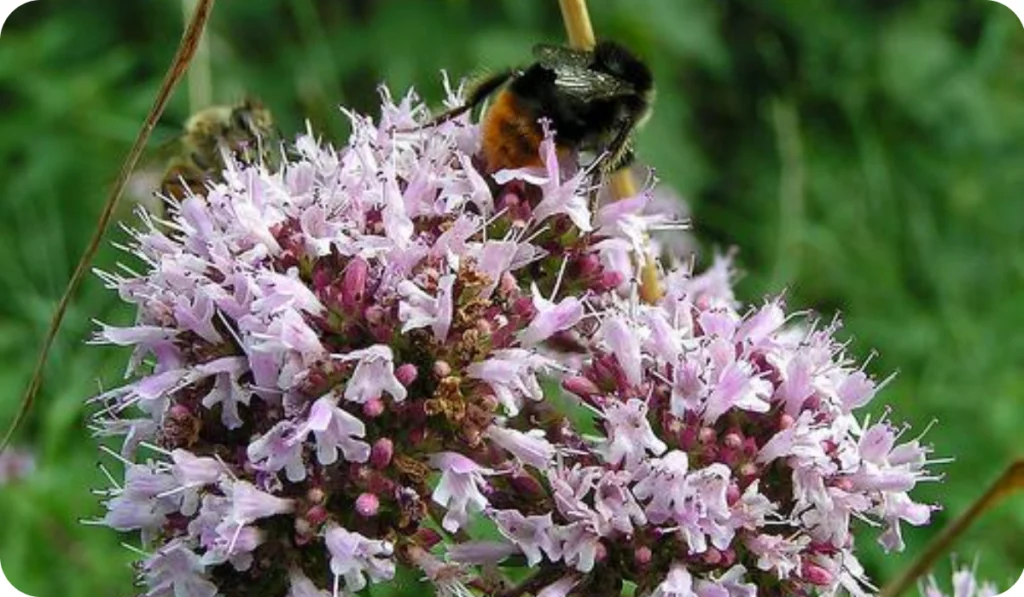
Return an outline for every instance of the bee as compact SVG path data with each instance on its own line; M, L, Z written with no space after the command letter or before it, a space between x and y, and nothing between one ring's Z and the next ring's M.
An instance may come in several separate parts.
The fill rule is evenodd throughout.
M272 140L278 137L271 112L257 99L247 99L234 105L218 105L203 109L189 117L181 134L148 154L143 164L131 177L127 192L137 203L146 207L151 213L162 214L172 205L181 201L191 193L205 194L207 182L220 180L225 164L225 154L245 163L252 163L260 160L269 161L271 154L268 150Z
M647 65L626 48L612 41L602 41L591 50L579 50L561 46L542 44L533 48L534 63L526 67L498 72L479 81L470 89L466 103L439 116L428 126L442 123L471 110L496 92L497 96L485 112L482 122L482 148L486 171L493 173L498 170L541 164L538 149L544 135L539 119L548 119L556 133L556 145L560 151L587 151L596 154L595 164L602 173L613 172L630 164L633 160L632 135L649 115L654 98L653 77Z
M177 150L170 159L159 186L159 191L164 200L180 201L191 193L204 194L206 182L217 179L226 166L225 156L230 155L245 163L252 163L266 157L267 141L275 135L275 127L271 112L258 100L249 98L235 105L219 105L206 108L192 115L186 122L184 133L177 141Z

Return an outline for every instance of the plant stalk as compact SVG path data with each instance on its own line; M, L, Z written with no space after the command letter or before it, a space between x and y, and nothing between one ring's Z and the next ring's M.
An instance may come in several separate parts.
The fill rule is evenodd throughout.
M589 51L596 43L595 37L587 6L586 0L558 0L570 47ZM643 260L640 283L640 296L646 302L652 304L657 302L664 293L659 280L659 274L656 261L649 251L644 255L638 257ZM629 168L623 168L613 174L610 182L613 195L619 199L634 197L637 193L636 185Z

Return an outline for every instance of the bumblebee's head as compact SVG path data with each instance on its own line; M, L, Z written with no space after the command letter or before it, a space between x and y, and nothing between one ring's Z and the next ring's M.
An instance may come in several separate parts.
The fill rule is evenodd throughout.
M653 77L647 65L627 49L614 41L600 41L593 50L593 68L598 71L605 72L630 83L639 95L648 95L653 89Z

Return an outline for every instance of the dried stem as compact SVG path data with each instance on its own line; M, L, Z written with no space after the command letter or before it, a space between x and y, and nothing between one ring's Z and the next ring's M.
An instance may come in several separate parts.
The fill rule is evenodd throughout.
M127 155L86 248L76 267L52 318L36 362L29 385L24 394L15 419L10 425L0 446L0 454L8 446L13 436L30 411L41 384L47 358L73 296L80 285L100 245L113 214L116 210L128 180L141 154L173 91L184 75L197 49L215 0L200 0L190 22L184 33L179 47L166 73L154 102L132 146Z
M946 527L928 546L903 574L883 587L878 597L897 597L913 584L920 576L930 570L938 558L947 551L948 547L969 528L983 514L1009 495L1024 488L1024 458L1010 464L996 482L991 485L980 498L973 503L970 508Z
M587 7L586 0L558 0L571 47L587 50L592 49L596 42ZM643 261L640 284L640 295L647 303L655 303L664 294L658 279L657 263L649 253L640 257ZM624 168L612 175L611 186L614 196L620 199L635 196L637 192L635 181L629 169Z

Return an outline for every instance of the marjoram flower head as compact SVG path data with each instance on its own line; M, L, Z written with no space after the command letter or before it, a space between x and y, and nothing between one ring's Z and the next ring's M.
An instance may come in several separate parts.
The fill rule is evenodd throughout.
M653 305L635 299L642 238L667 218L642 213L654 191L653 182L624 204L595 205L599 177L556 148L557 132L546 127L536 166L484 174L479 155L481 131L465 115L428 128L429 113L411 93L396 103L385 89L378 120L349 112L353 133L340 150L304 134L286 149L278 168L229 162L221 182L183 200L164 222L145 214L129 245L137 264L100 276L138 311L131 326L101 325L96 341L133 347L126 382L95 397L97 434L123 437L124 481L112 479L102 523L142 538L140 573L146 597L347 595L393 578L398 567L415 569L444 595L487 595L502 587L493 564L537 566L539 595L616 594L629 581L640 595L745 596L869 591L857 560L851 527L857 519L877 524L886 548L901 549L900 525L927 523L932 507L914 502L907 493L928 475L928 449L884 418L873 422L854 416L878 388L832 337L838 326L788 322L780 300L744 310L732 294L727 260L702 275L681 268L663 273L666 295ZM574 427L550 396L552 389L593 421L593 433ZM489 539L473 535L490 525Z

